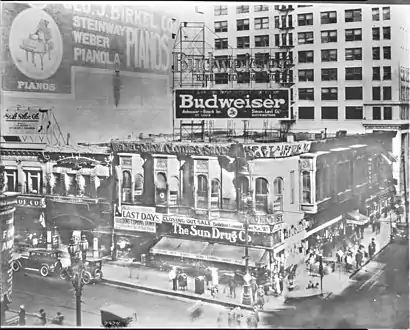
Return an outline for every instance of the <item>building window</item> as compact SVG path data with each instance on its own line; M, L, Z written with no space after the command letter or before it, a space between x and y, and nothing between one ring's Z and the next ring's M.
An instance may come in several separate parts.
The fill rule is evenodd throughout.
M197 204L198 208L208 208L208 180L206 176L204 175L198 175L197 181L198 179L197 199Z
M355 9L353 10L345 10L345 22L358 22L362 21L362 14L361 9Z
M345 99L348 100L362 100L363 98L363 88L361 87L345 87Z
M141 202L142 200L143 190L144 182L144 178L142 175L138 174L135 177L134 199L135 202ZM173 189L171 185L170 186L170 192Z
M380 40L380 29L379 27L375 27L373 28L372 29L372 39L375 40Z
M280 17L278 16L274 16L274 27L277 29L279 29L280 25Z
M391 100L392 98L392 88L389 86L385 87L383 87L383 100Z
M255 5L254 8L254 12L270 11L269 10L269 9L268 5Z
M322 88L321 91L321 99L324 100L337 100L338 98L338 91L336 87L330 87L328 88Z
M125 202L131 202L132 200L131 192L132 180L131 173L128 171L123 171L122 184L122 201ZM68 192L71 193L73 192Z
M388 106L387 108L386 105L383 109L383 117L384 115L383 119L386 120L392 120L392 107Z
M372 80L374 80L379 81L381 76L380 73L380 67L373 67L372 70Z
M215 49L219 50L222 49L228 49L228 38L217 38L219 39L215 39Z
M345 108L346 114L345 112L346 117L344 117L348 120L362 120L363 118L363 107L361 106L348 106Z
M380 47L373 47L372 50L372 59L375 60L380 60Z
M35 194L41 194L41 178L42 176L40 171L24 171L25 176L26 180L26 185L25 190L26 188L26 193Z
M299 119L314 119L314 107L299 107L298 109L298 113Z
M299 100L314 100L314 89L312 88L299 88L298 93L299 91Z
M237 20L237 31L240 31L249 30L249 19L241 19Z
M362 80L362 67L353 67L349 68L346 68L345 71L345 80Z
M263 17L265 18L255 18L254 25L255 30L264 29L268 29L269 27L269 18L267 17Z
M337 191L341 193L341 192L345 192L349 188L350 180L350 163L349 161L347 162L341 163L337 165L337 180L336 178L337 186Z
M216 33L227 32L228 30L228 21L219 21L214 23L214 28Z
M292 170L290 173L290 204L294 204L295 202L295 171Z
M214 6L214 15L217 16L227 15L228 11L228 6L224 5L220 5L218 6Z
M374 107L372 108L373 116L373 120L381 120L381 107Z
M384 7L382 8L383 16L383 20L390 20L390 7Z
M266 179L262 178L257 178L255 181L255 207L257 211L267 212L268 208L268 182Z
M249 194L249 182L248 178L244 176L240 176L238 179L239 190L240 194L240 200L246 199Z
M348 48L350 49L345 49L345 60L347 61L358 60L362 60L362 48Z
M249 5L239 5L241 6L236 6L236 13L238 14L245 13L249 13Z
M178 205L179 203L179 181L177 177L173 177L170 179L169 188L169 204L174 205Z
M250 38L249 36L246 36L242 37L237 37L237 48L240 49L249 48L250 46Z
M336 11L330 11L328 12L321 12L321 24L326 24L337 23L337 15Z
M389 46L385 46L387 47L383 47L383 58L387 60L390 60L391 58L391 47Z
M18 191L17 178L17 170L5 170L6 176L6 191L11 192L16 192Z
M372 87L372 99L376 101L381 100L381 88L379 87Z
M269 35L262 35L260 36L255 36L255 47L269 47Z
M302 192L303 196L302 197L302 201L303 203L312 204L311 193L311 181L310 172L304 171L302 173Z
M333 31L322 31L321 34L321 42L324 43L328 43L337 42L337 31L335 30L331 30Z
M220 208L220 200L221 188L220 181L217 179L213 179L211 182L211 208L216 209Z
M228 84L228 73L216 73L214 74L215 78L215 84Z
M314 61L314 52L313 50L311 51L299 51L298 53L298 57L299 63L313 63Z
M330 62L337 61L337 49L327 49L325 50L321 50L321 56L322 62Z
M362 39L362 29L360 28L356 29L346 29L345 32L345 40L346 42L351 41L361 41Z
M273 208L275 211L282 210L283 210L283 193L284 183L282 178L281 177L277 177L274 181L274 204Z
M298 17L298 26L302 26L313 25L313 13L308 13L310 14L299 14Z
M282 28L291 27L293 26L292 15L282 15L281 18L281 26Z
M379 8L372 8L372 20L375 21L379 21L380 19L380 12Z
M390 40L391 38L391 28L389 27L383 27L383 39L386 40Z
M389 66L383 66L383 80L391 80L391 67Z
M298 34L298 44L313 44L314 39L313 38L313 32L301 32L299 33Z
M238 72L237 75L237 83L241 84L242 83L250 83L250 72Z
M274 35L275 39L275 46L279 47L280 45L280 35L278 34L276 34Z
M336 106L326 106L321 108L321 119L324 120L337 120L338 118L338 107Z
M298 77L299 81L314 81L314 70L312 69L306 69L304 70L298 70Z
M338 77L337 76L337 68L331 68L327 69L321 69L321 75L322 81L337 81Z

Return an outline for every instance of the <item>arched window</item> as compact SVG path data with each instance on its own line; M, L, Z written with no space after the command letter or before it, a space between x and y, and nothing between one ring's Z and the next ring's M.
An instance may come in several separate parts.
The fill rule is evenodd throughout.
M219 208L220 206L220 194L221 190L220 181L217 179L213 179L211 183L211 207L214 208Z
M128 171L123 171L123 177L122 184L122 188L125 188L130 189L131 187L131 173Z
M176 177L172 177L170 180L169 186L169 190L170 194L169 204L176 205L178 204L179 198L179 179Z
M144 180L143 176L141 174L137 174L135 177L135 181L134 196L134 201L136 202L140 202L142 199L143 190Z
M166 175L161 172L156 175L155 183L156 189L156 200L158 204L162 204L166 203L167 199L167 182Z
M302 188L303 195L302 197L303 203L311 204L312 203L311 196L311 178L310 173L311 172L306 171L302 172L302 184L303 190Z
M249 193L249 182L248 178L244 176L240 176L238 179L238 183L241 196L246 197Z
M268 181L264 178L257 178L255 181L255 207L257 211L267 212L268 206Z
M198 175L197 180L198 180L197 193L197 206L200 208L208 208L208 180L206 176L204 175Z
M283 195L284 183L282 178L281 177L277 177L274 181L274 195L275 197L273 206L274 210L283 210Z

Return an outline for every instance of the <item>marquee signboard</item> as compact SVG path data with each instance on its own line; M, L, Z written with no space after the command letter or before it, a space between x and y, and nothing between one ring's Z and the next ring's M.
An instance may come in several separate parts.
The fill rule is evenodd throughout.
M225 90L219 89L177 89L175 92L175 115L176 119L250 119L258 118L283 119L290 119L290 89L273 89L259 90L229 89Z

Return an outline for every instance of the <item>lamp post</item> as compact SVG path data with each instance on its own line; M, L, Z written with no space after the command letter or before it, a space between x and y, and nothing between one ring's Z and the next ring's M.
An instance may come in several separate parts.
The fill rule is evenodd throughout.
M71 240L68 249L71 259L71 265L73 270L72 283L75 290L76 298L76 322L78 327L82 326L81 325L81 303L82 289L84 285L83 278L85 270L84 265L86 261L86 255L88 248L88 242L84 234L81 241L77 244L72 238ZM81 258L78 256L81 252Z
M248 238L249 224L249 216L252 212L253 206L253 202L252 195L251 195L247 197L247 200L245 214L245 225L244 223L245 231L245 257L244 255L245 263L245 271L244 282L245 280L242 301L243 306L244 305L252 305L252 297L250 291L250 281L251 277L249 273L249 242Z

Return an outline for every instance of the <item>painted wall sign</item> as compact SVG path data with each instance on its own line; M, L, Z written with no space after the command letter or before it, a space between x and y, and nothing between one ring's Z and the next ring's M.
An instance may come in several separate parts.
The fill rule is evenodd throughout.
M290 119L290 89L250 90L241 90L230 89L226 90L216 89L177 89L175 92L175 111L176 119L204 119L263 118L273 118Z
M114 229L126 230L131 231L136 231L145 232L156 233L156 223L151 221L133 220L128 218L118 217L114 217Z
M157 223L161 223L162 221L162 217L163 215L159 213L156 213L155 208L149 207L136 206L122 205L121 210L121 214L123 219L143 221L147 221Z
M40 129L44 123L45 114L40 111L40 109L24 108L25 109L16 108L12 109L6 109L2 112L1 129L1 135L10 135L31 134L35 135L40 134L46 134L47 130Z
M47 199L48 200L52 202L62 203L75 204L87 205L88 204L96 204L98 203L98 199L82 198L71 197L61 196L48 196Z
M112 145L113 150L118 153L122 152L137 153L166 154L187 155L210 156L233 156L231 150L232 144L209 144L205 143L199 144L169 143L144 143L122 142L113 142ZM257 144L243 145L246 157L249 159L256 158L273 158L290 157L309 152L311 147L312 141L297 141L299 142L267 144Z
M45 208L46 206L45 198L43 197L22 196L18 196L17 199L17 207L21 207L38 208Z

